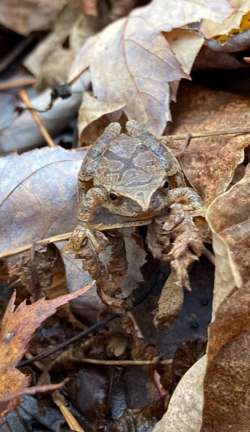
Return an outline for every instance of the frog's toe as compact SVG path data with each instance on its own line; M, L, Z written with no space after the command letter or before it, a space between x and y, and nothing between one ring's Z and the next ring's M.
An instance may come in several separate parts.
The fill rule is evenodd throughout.
M118 136L121 132L121 127L119 123L117 122L112 122L114 123L110 123L105 129L103 133L102 138L107 136L108 138L112 139Z
M144 131L144 130L141 124L134 120L129 120L126 124L127 133L132 137L137 137L141 135Z

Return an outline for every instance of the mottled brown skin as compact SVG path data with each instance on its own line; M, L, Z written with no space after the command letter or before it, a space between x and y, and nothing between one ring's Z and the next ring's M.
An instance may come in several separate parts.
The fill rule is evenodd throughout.
M83 245L90 244L92 249L98 253L110 243L109 233L113 230L121 230L125 228L148 225L158 217L162 217L172 203L180 203L189 209L199 209L201 205L200 199L192 189L186 186L184 177L177 159L163 143L151 134L145 131L134 121L129 121L126 126L127 134L121 133L120 123L112 123L107 127L102 135L88 151L81 168L79 175L78 189L79 205L79 221L71 239L71 247L76 251L80 250Z
M201 205L197 200L197 196L191 188L187 188L179 163L172 153L158 140L151 134L145 131L134 121L128 121L127 126L127 134L120 134L120 123L111 123L93 146L89 150L83 162L79 175L78 189L80 206L78 231L80 244L87 237L96 248L99 242L95 232L113 229L144 225L148 224L173 202L178 201L191 202L193 207ZM75 248L79 248L77 231L75 232Z

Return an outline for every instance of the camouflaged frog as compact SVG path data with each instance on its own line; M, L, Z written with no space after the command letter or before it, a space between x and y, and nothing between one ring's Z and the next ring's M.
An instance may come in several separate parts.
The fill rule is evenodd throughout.
M154 243L161 244L161 233L164 229L163 221L168 218L169 208L174 204L193 211L199 211L202 207L200 199L193 189L186 186L185 180L180 166L176 158L160 139L147 132L135 121L128 121L126 125L127 134L121 132L121 126L117 123L111 123L93 146L89 149L80 169L78 184L79 213L78 218L79 222L73 233L70 243L73 250L78 251L87 246L95 256L95 265L92 260L90 273L95 279L98 272L98 265L106 267L98 257L104 249L111 245L111 257L112 265L108 265L108 275L104 284L112 284L112 271L120 276L114 278L116 284L122 284L122 279L126 278L126 272L129 266L126 255L126 246L122 239L131 233L135 233L136 227L147 225L157 226L153 222L161 221L152 240L153 229L148 243L153 255L159 255L159 251L154 254ZM166 255L163 243L162 250L162 255ZM169 252L169 247L165 249Z

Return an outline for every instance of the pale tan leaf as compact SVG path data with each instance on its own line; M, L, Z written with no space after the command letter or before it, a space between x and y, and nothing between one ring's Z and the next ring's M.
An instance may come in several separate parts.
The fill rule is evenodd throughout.
M37 78L36 83L36 88L40 91L49 86L51 87L57 84L63 84L67 81L67 77L75 55L87 38L96 32L96 21L79 13L79 2L70 1L63 9L58 16L52 30L47 37L42 40L32 51L27 57L24 62L25 67Z
M250 11L250 0L228 0L232 8L232 12L224 21L220 23L216 23L211 20L204 20L201 26L201 31L206 38L211 38L215 36L222 35L226 35L233 29L239 29L243 15Z
M190 73L194 60L196 56L203 44L204 40L202 36L196 32L185 29L179 28L165 34L166 38L177 58L181 64L183 69L186 74Z
M184 77L188 77L186 70L190 68L200 48L201 40L197 41L194 48L193 38L187 38L185 34L187 56L180 55L181 61L175 56L174 51L162 32L167 32L192 22L198 21L202 18L209 17L216 20L225 17L229 10L227 2L220 2L220 6L216 8L215 2L173 0L166 2L162 0L155 0L147 6L133 10L127 18L119 20L106 28L98 35L89 39L80 51L71 70L70 79L74 78L87 68L90 68L94 96L102 102L120 103L125 105L124 111L128 118L133 118L146 126L148 130L160 136L167 122L171 117L169 109L169 104L171 99L169 83L178 81ZM184 66L180 62L184 60ZM189 42L191 47L189 52Z
M49 30L55 21L59 13L70 0L53 0L52 2L49 0L40 0L38 3L37 0L26 0L22 1L14 0L1 0L0 5L0 23L18 33L26 35L34 31L44 31Z
M167 412L164 415L162 419L159 421L152 432L200 432L202 416L203 396L203 382L206 366L206 356L204 356L194 364L185 374L177 386L170 400Z
M105 119L104 116L107 114L117 112L124 108L124 104L119 103L115 102L103 102L92 96L88 91L83 94L82 104L79 110L79 115L78 119L80 142L83 144L89 144L94 142L100 136L104 129L109 123L109 118ZM99 120L99 122L96 121Z

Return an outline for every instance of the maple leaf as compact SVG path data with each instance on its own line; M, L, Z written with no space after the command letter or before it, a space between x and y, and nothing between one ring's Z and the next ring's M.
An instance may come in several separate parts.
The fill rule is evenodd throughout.
M15 291L13 294L6 309L1 325L0 338L0 372L1 376L0 381L0 416L2 416L15 407L18 402L19 397L23 394L52 390L61 386L62 384L32 387L27 389L30 379L15 368L23 356L26 350L28 344L33 334L43 321L56 312L57 308L65 304L71 300L85 293L92 285L87 285L73 293L61 296L51 300L41 299L34 303L28 306L24 300L15 310Z
M94 96L100 101L125 105L124 111L128 118L133 118L145 125L148 130L157 135L161 134L167 121L171 118L169 104L173 97L172 92L181 78L187 78L195 58L203 42L203 38L195 32L180 34L170 41L164 36L163 32L168 32L204 18L210 18L216 21L225 17L230 9L227 1L221 1L218 6L213 0L208 2L200 1L171 0L166 3L164 0L154 0L147 6L135 9L126 18L119 20L105 28L101 33L89 39L80 51L73 65L70 75L70 80L81 74L83 70L90 68ZM186 54L183 59L183 51L179 42L181 38L184 38Z

